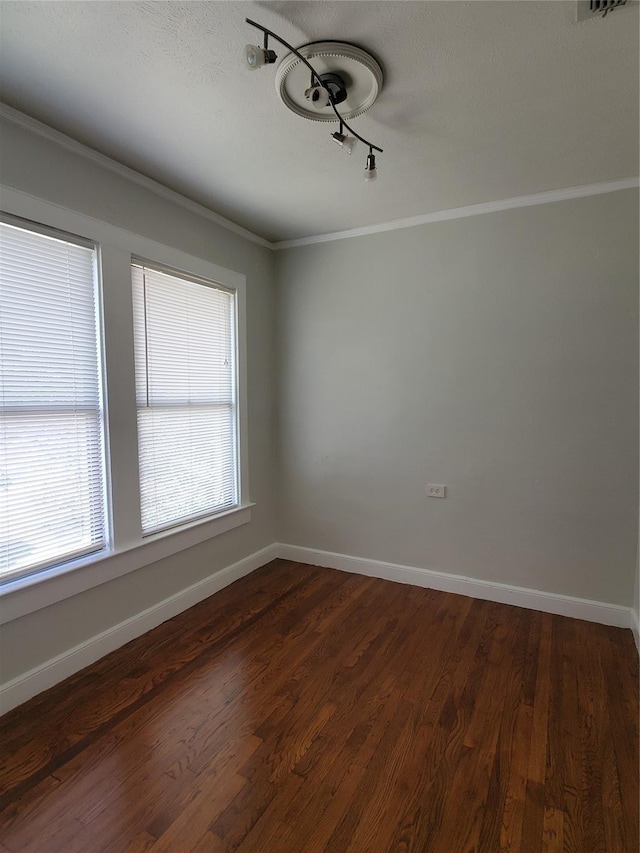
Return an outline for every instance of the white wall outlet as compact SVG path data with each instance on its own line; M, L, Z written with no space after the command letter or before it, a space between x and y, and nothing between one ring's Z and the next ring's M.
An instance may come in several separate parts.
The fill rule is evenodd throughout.
M427 484L427 495L431 497L442 498L446 498L446 485L440 484Z

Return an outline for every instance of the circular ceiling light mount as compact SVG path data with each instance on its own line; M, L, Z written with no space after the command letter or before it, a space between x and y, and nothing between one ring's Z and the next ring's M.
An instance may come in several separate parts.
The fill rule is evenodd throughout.
M365 50L349 43L336 41L320 41L307 44L297 49L298 53L312 64L321 80L325 74L337 77L344 86L344 98L341 93L340 114L347 121L362 114L373 105L382 87L383 73L379 63ZM277 94L286 107L299 116L315 121L339 121L330 104L320 107L306 93L310 91L309 69L297 54L290 53L283 60L276 70L275 85ZM311 88L315 87L312 80Z

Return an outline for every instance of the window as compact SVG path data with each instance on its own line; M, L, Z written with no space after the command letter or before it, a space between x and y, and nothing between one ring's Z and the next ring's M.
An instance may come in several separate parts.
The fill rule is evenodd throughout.
M238 504L235 328L235 293L212 282L196 280L142 263L132 264L136 386L142 532L146 534L231 508Z
M226 533L251 521L247 441L246 322L246 276L116 226L3 187L0 220L0 625Z
M104 457L104 437L97 318L97 253L95 245L7 220L0 223L0 579L12 578L79 556L102 550L106 545Z

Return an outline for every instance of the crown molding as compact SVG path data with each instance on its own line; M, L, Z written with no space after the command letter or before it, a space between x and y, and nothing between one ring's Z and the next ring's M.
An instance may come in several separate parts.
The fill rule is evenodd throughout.
M631 177L613 181L547 191L496 201L477 204L410 217L362 227L273 243L271 248L279 250L344 239L415 227L422 225L508 210L556 202L636 188L640 187L640 177Z
M135 170L105 155L53 128L5 104L0 101L0 117L19 127L23 128L85 158L154 193L252 242L267 248L273 248L272 243L260 236L227 219L221 215Z
M203 205L92 148L5 104L0 101L0 117L16 125L47 139L196 214L213 222L231 232L268 249L279 250L415 227L422 225L508 210L568 200L640 187L640 177L632 177L611 181L547 191L424 214L351 229L276 242L272 242L244 228Z

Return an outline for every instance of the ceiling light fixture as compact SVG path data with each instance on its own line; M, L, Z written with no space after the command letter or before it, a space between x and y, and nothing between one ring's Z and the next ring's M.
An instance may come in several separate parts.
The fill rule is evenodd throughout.
M373 104L382 86L383 74L379 64L369 53L352 44L336 41L310 42L296 49L272 31L247 18L246 22L264 34L264 46L245 45L245 60L251 71L276 61L276 54L268 48L268 38L272 37L290 52L278 66L275 83L278 95L287 108L305 118L316 121L340 121L339 131L332 133L331 138L348 154L352 153L356 140L360 140L369 150L367 157L364 180L368 182L377 178L374 150L382 154L383 150L361 136L348 124L348 120L361 114ZM310 63L316 59L317 69ZM337 105L342 105L339 113Z
M375 156L370 148L370 151L367 157L364 178L365 182L369 182L377 180L377 172Z

